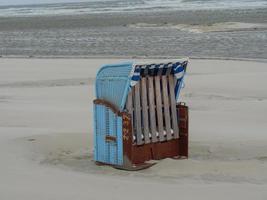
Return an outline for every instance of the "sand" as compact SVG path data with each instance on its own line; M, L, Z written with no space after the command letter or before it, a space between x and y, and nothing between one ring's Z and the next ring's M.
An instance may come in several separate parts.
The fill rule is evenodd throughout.
M267 199L267 93L266 89L267 81L267 62L218 60L191 60L188 69L188 74L186 78L186 85L181 95L181 101L186 101L190 108L190 158L186 160L177 160L167 159L160 161L150 169L136 172L129 172L117 170L106 166L96 166L92 160L92 102L94 98L94 78L100 64L117 62L121 59L0 59L0 200L9 200L62 199L66 200L95 199L161 199L165 198L180 199L239 199L246 200Z

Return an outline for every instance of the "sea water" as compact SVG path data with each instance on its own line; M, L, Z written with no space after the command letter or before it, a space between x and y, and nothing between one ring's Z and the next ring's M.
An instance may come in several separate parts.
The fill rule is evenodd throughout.
M0 6L0 16L22 16L45 15L64 15L89 14L96 13L131 12L153 11L182 10L190 10L213 9L247 9L267 7L267 0L201 0L89 0L85 2L64 3L44 4L33 4L22 5Z
M0 5L0 56L91 56L98 55L123 56L179 56L202 57L267 58L267 0L165 0L89 0L85 2L28 5Z

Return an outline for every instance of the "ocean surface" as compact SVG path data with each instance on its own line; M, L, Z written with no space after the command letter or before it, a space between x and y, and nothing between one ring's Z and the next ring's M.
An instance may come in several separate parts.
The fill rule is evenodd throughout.
M267 59L267 0L158 0L90 0L86 2L30 5L0 6L0 56L53 57L77 56L81 57L94 56L173 56L204 57L243 58Z

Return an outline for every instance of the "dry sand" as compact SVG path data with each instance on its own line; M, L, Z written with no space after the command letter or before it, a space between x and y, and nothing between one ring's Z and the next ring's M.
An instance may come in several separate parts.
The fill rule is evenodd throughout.
M167 159L159 161L157 165L149 169L137 172L129 172L117 170L106 166L95 166L92 160L92 102L94 98L94 77L100 65L106 63L118 62L120 59L0 59L0 200L7 200L48 200L109 199L162 199L166 198L179 199L224 199L239 199L246 200L267 199L267 64L254 61L194 60L189 63L186 85L181 95L181 100L186 102L190 107L190 158L186 160L175 160Z

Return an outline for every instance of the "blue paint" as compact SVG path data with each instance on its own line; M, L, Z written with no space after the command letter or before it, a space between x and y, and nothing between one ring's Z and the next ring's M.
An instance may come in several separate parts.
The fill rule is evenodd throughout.
M123 136L122 131L122 117L118 117L117 120L117 141L118 149L117 147L118 163L116 164L120 165L123 165L123 139L122 134Z
M118 165L122 165L123 163L123 153L122 148L123 150L122 133L122 118L116 115L113 111L106 107L102 105L95 105L94 108L95 125L94 140L95 144L94 145L94 160L97 161L109 164ZM114 141L106 141L106 136L113 136L117 138L117 140L113 142Z
M98 150L97 152L97 145L98 141L97 139L97 135L96 133L98 132L97 121L98 121L96 113L99 111L97 111L97 107L95 104L93 109L94 115L94 119L95 119L93 123L94 123L94 137L93 135L94 143L94 148L93 150L94 160L97 160L98 155L97 154Z
M96 98L106 100L110 102L114 105L121 111L123 110L125 105L126 99L128 93L130 81L130 77L129 76L132 69L133 63L131 62L127 62L125 63L106 65L102 66L102 67L97 74L96 79L96 87L95 85L96 93Z

